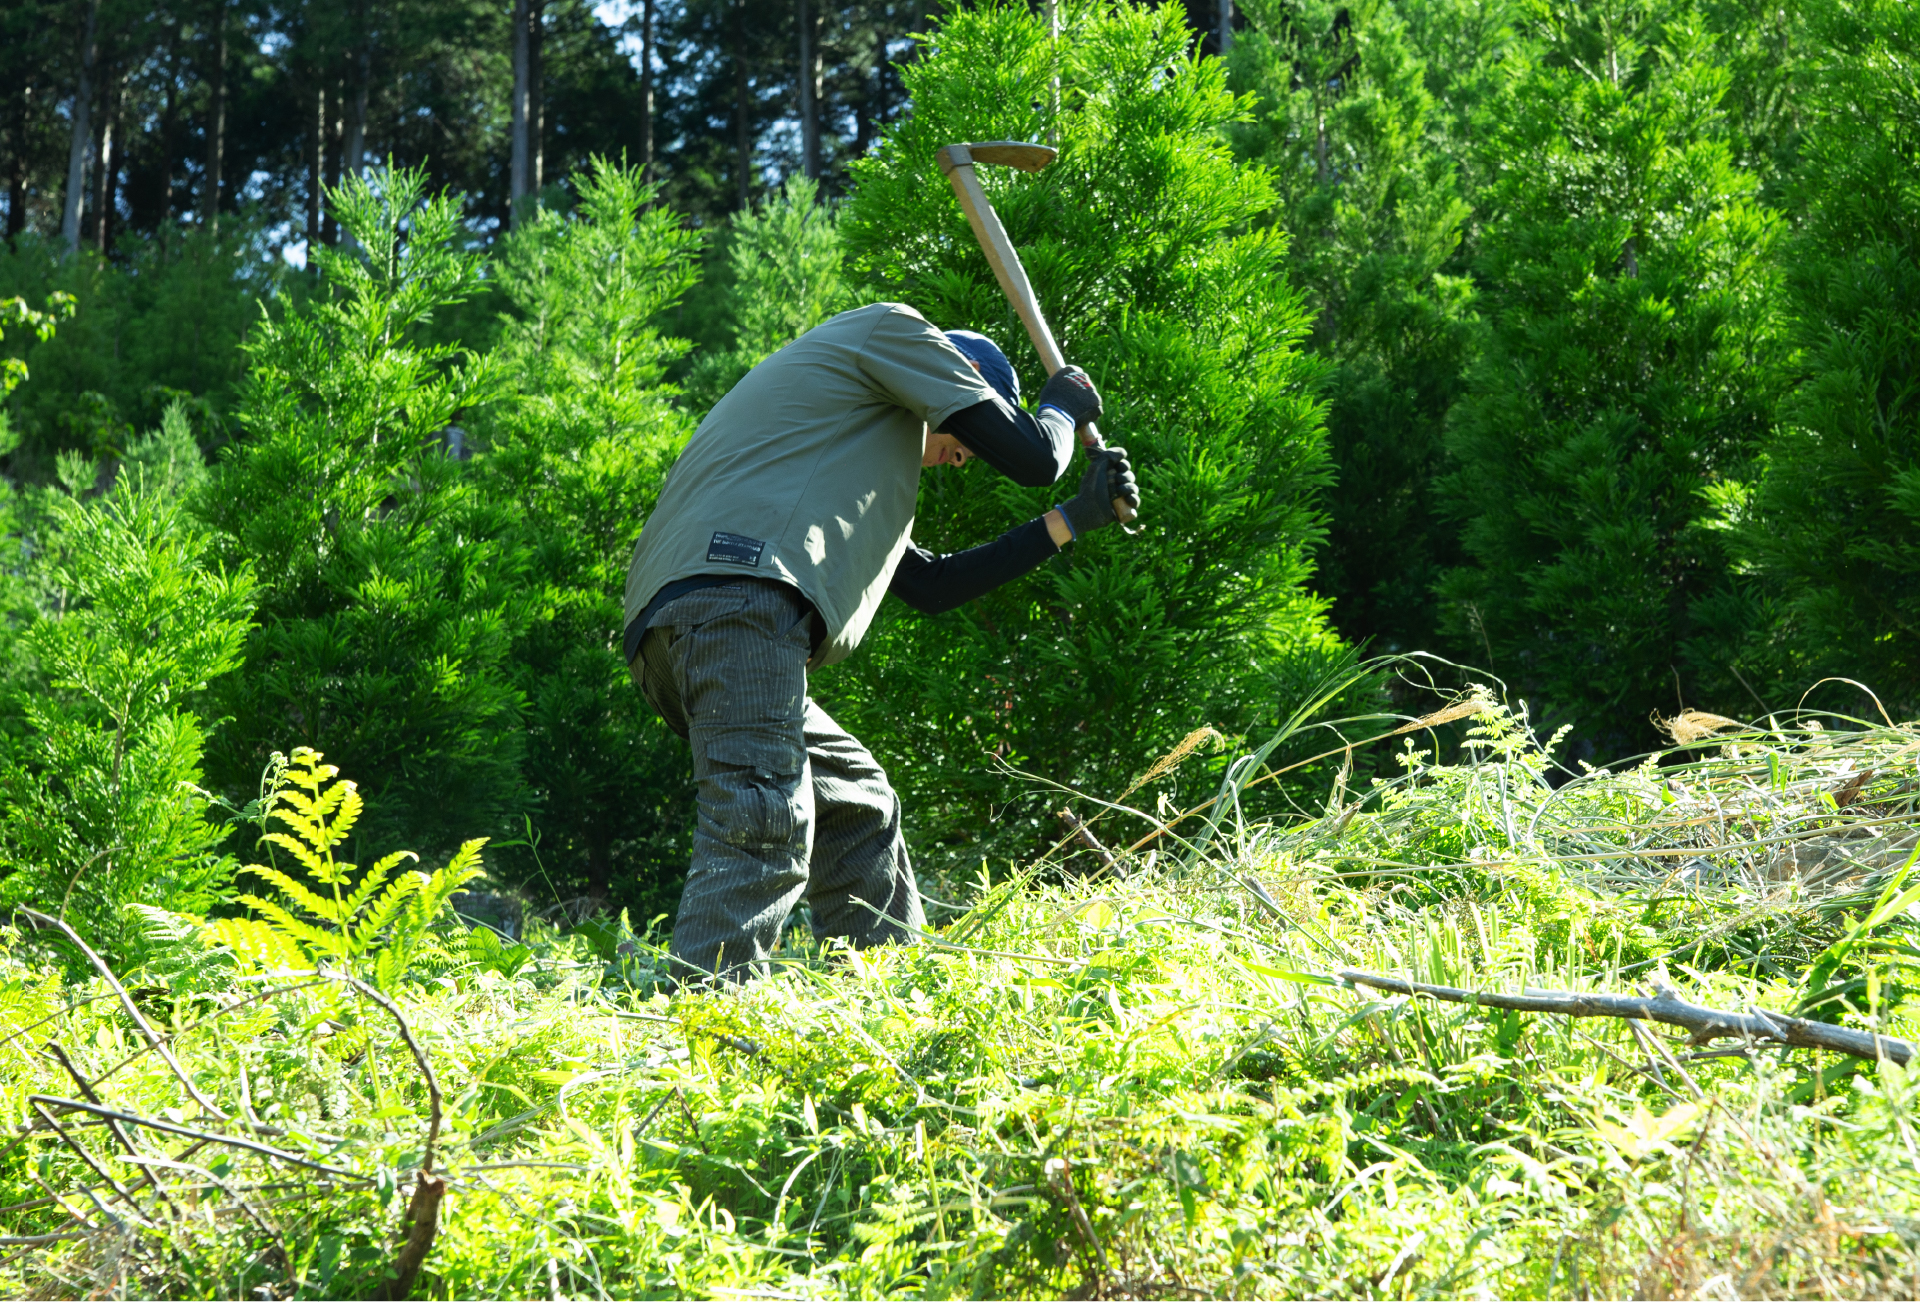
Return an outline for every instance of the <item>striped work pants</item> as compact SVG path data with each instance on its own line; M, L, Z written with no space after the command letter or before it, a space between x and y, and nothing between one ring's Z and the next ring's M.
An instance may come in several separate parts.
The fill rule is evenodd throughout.
M806 695L812 606L796 589L774 580L744 579L684 594L657 610L630 669L661 719L690 742L699 803L691 866L670 945L676 972L683 977L711 974L738 981L753 975L769 956L792 909L806 899L816 937L845 937L858 947L906 939L925 922L902 833L900 802L875 758Z

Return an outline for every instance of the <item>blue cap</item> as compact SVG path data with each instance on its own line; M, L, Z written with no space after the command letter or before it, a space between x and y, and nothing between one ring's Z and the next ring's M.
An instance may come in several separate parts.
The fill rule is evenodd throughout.
M969 360L978 364L982 376L996 392L1010 404L1018 406L1020 398L1020 388L1018 378L1006 356L996 344L984 335L968 330L950 330L945 333L948 340Z

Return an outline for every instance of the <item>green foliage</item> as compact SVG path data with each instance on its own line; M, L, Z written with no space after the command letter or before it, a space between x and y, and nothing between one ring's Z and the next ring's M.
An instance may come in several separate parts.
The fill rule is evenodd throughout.
M661 206L637 170L597 159L593 173L578 178L579 204L567 218L546 211L510 239L497 266L501 290L510 307L497 353L520 397L485 414L475 427L485 449L474 465L482 494L511 512L522 585L534 607L514 643L508 673L526 703L523 772L532 805L528 838L505 850L501 870L548 895L588 895L653 906L683 871L691 812L685 745L663 727L629 679L622 650L624 575L635 539L670 464L694 427L662 375L685 346L653 325L691 287L697 237Z
M739 214L731 223L725 237L723 270L715 280L716 298L710 327L717 336L690 368L686 385L694 409L703 411L724 396L753 366L826 318L857 304L842 271L842 252L834 210L820 203L817 184L804 175L795 175L757 211Z
M21 1036L0 1056L0 1100L23 1123L16 1154L0 1165L0 1233L35 1240L0 1263L9 1295L81 1296L126 1269L128 1291L154 1297L233 1296L268 1288L296 1298L370 1295L384 1288L433 1110L411 1043L429 1056L441 1096L435 1172L448 1181L421 1296L1147 1297L1702 1296L1740 1280L1742 1296L1876 1297L1899 1293L1920 1263L1901 1226L1920 1211L1909 1139L1920 1079L1889 1062L1821 1060L1730 1039L1700 1053L1666 1028L1404 998L1341 985L1345 967L1486 992L1530 987L1621 994L1651 966L1628 945L1628 920L1662 909L1669 929L1650 943L1703 941L1768 907L1793 921L1811 950L1778 969L1674 965L1684 996L1716 1009L1789 1008L1834 945L1863 934L1819 911L1858 893L1833 882L1678 884L1667 850L1736 870L1776 825L1858 842L1897 817L1911 836L1915 797L1894 774L1919 739L1913 729L1847 730L1802 719L1768 732L1737 731L1666 754L1664 767L1590 773L1551 789L1551 759L1490 693L1405 723L1415 756L1357 810L1241 828L1198 874L1169 876L1136 859L1128 880L1041 886L1007 882L976 894L938 942L850 954L784 953L779 974L730 996L642 999L584 947L542 932L514 973L452 961L431 980L396 983L375 1009L333 986L230 968L209 988L165 985L156 962L140 972L149 1005L177 1010L170 1043L184 1072L231 1120L190 1113L200 1150L158 1171L173 1211L125 1176L141 1217L79 1225L48 1193L83 1214L126 1203L42 1122L25 1096L73 1097L72 1080ZM60 1045L104 1099L126 1115L177 1126L191 1104L100 985L63 985L12 935L0 936L0 1038L24 1031ZM1861 918L1881 940L1912 939L1914 887L1901 866L1874 871ZM344 784L327 787L315 756L291 788L333 810L290 839L310 850L340 827ZM1428 763L1431 729L1466 723L1473 742L1461 764ZM1885 1035L1913 1036L1909 1007L1847 1014ZM104 1171L118 1167L99 1129L69 1129ZM129 1123L134 1142L174 1152L179 1140ZM180 964L207 944L196 930L170 941ZM322 1178L257 1146L334 1168Z
M1773 249L1779 224L1753 202L1754 181L1735 166L1718 123L1728 74L1713 61L1710 36L1683 5L1542 7L1536 26L1538 49L1504 98L1498 129L1481 146L1501 167L1485 198L1493 215L1476 262L1491 329L1468 394L1452 412L1447 443L1458 466L1445 481L1472 563L1448 573L1441 588L1450 633L1531 698L1543 719L1573 721L1584 744L1615 752L1637 748L1649 709L1745 700L1728 664L1751 612L1725 592L1727 563L1701 490L1746 472L1768 419L1778 323Z
M986 167L980 177L1016 245L1067 357L1089 369L1107 400L1102 432L1134 455L1146 496L1139 534L1108 530L1023 580L947 615L926 619L887 605L861 652L813 688L886 763L921 837L977 864L982 846L1031 844L1040 811L981 763L987 754L1069 786L1115 793L1201 722L1231 733L1272 724L1293 686L1310 679L1337 651L1306 581L1320 522L1314 499L1328 478L1320 413L1309 391L1318 372L1298 351L1306 316L1282 274L1286 237L1257 223L1276 201L1265 171L1233 163L1220 134L1250 108L1227 90L1219 63L1190 56L1177 10L1063 5L1064 36L1051 43L1044 20L1021 7L996 4L950 13L907 74L916 110L863 165L842 225L852 265L873 293L910 302L938 326L981 328L1007 348L1031 394L1042 381L1022 333L934 162L934 150L955 140L1059 138L1060 159L1034 177ZM1023 490L981 469L923 477L914 541L938 552L964 549L1043 512L1072 487ZM1060 82L1058 117L1048 113L1055 75Z
M1792 186L1798 229L1785 251L1796 384L1764 444L1764 457L1747 482L1722 485L1716 497L1730 527L1729 543L1744 567L1754 574L1771 616L1742 649L1749 665L1775 669L1791 688L1833 673L1867 682L1901 717L1920 706L1920 452L1920 401L1910 380L1920 362L1920 246L1915 219L1920 168L1911 147L1920 105L1908 68L1920 47L1920 22L1909 5L1866 3L1835 6L1818 23L1820 75L1809 79L1802 164Z
M509 830L531 798L521 771L521 699L508 660L531 597L503 542L502 505L484 500L467 465L449 455L448 427L473 408L501 397L508 374L501 361L415 340L437 311L469 294L480 272L480 256L470 250L457 197L428 197L423 173L401 169L348 180L331 197L332 210L356 242L352 250L316 249L325 291L259 326L245 345L250 366L236 418L247 436L230 447L201 503L230 556L250 558L267 588L243 673L224 683L219 702L227 718L209 767L227 791L248 790L272 753L296 742L323 751L370 782L375 840L411 842L432 853L454 847L470 829Z
M49 591L46 611L23 636L35 670L12 688L24 731L0 768L6 812L0 826L5 875L0 890L9 903L29 902L71 919L102 948L123 953L132 936L125 907L134 900L177 909L205 908L231 868L216 850L227 829L210 815L211 798L201 787L206 728L196 708L210 682L238 667L257 593L253 572L243 561L230 571L214 563L212 539L185 511L171 484L130 470L112 491L92 501L48 492L38 542L41 581Z
M41 312L30 308L24 299L16 297L0 301L0 342L4 342L6 328L28 328L37 340L44 343L53 337L57 320L73 313L72 295L57 291L48 296L47 309ZM0 360L0 400L9 396L30 374L27 363L22 358L10 356Z
M164 409L177 398L190 401L199 437L211 444L220 441L246 365L241 345L260 316L260 300L275 297L284 287L274 265L251 257L245 239L218 241L199 231L167 242L139 242L121 264L87 251L72 259L54 242L24 236L0 251L0 299L14 294L63 303L73 319L57 333L34 344L18 356L34 373L13 396L8 408L22 444L11 456L14 474L44 480L60 451L78 452L94 460L119 456L133 428L157 424Z
M479 857L485 838L466 841L444 867L431 872L394 870L418 856L407 850L389 853L364 871L334 854L347 839L365 806L354 782L337 779L338 768L323 763L321 754L301 747L288 760L277 756L258 819L264 827L277 820L289 830L267 832L261 840L288 853L298 867L294 873L272 865L251 864L242 870L278 888L279 901L243 893L238 901L264 917L287 945L301 954L309 968L329 961L347 969L368 968L376 986L391 991L408 972L431 940L429 929L441 916L451 895L481 874ZM211 924L212 938L232 944L228 931L245 922L237 918ZM484 953L498 955L498 942Z
M1324 383L1330 453L1339 477L1328 499L1327 538L1319 552L1315 587L1334 598L1332 620L1349 641L1378 640L1388 652L1431 647L1439 627L1433 588L1442 571L1460 561L1456 525L1442 516L1434 487L1443 467L1442 429L1473 352L1473 290L1458 251L1470 212L1416 45L1395 5L1362 4L1248 5L1251 28L1232 45L1232 78L1261 101L1252 121L1235 128L1236 153L1270 167L1282 200L1275 219L1290 234L1289 271L1315 315L1308 349L1332 364Z

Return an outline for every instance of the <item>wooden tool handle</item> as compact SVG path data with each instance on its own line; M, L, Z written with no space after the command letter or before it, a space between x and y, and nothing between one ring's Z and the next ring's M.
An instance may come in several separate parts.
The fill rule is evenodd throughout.
M1020 318L1050 377L1068 365L1052 334L1017 253L974 172L972 151L965 145L949 145L938 151L939 166L947 177L1005 295ZM1105 447L1095 422L1081 426L1083 442L1090 448ZM1124 498L1114 498L1112 507L1123 525L1136 518L1136 512Z

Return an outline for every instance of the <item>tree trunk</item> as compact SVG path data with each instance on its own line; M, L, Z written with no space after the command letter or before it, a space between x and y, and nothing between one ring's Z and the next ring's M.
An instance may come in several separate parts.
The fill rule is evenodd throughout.
M1049 31L1050 51L1050 62L1053 69L1049 85L1047 142L1051 145L1058 145L1058 122L1060 107L1059 45L1060 27L1058 0L1045 0L1044 8Z
M341 177L341 130L342 86L335 84L323 90L323 101L321 144L325 160L326 184L328 192L338 187ZM330 203L323 206L322 219L324 240L330 247L338 243L338 226Z
M157 227L163 261L170 250L170 238L174 212L172 207L174 151L177 136L178 118L177 78L179 23L174 23L168 28L167 69L160 135L160 205Z
M210 232L217 235L223 175L226 115L226 70L228 58L228 35L227 0L215 0L215 46L205 169L201 199L200 223Z
M654 128L653 70L653 34L656 0L644 0L642 12L641 54L642 126L641 134L640 161L643 179L651 181L653 176Z
M799 64L798 72L803 171L810 179L819 177L819 118L818 114L819 70L809 0L796 0L796 25L798 30Z
M32 87L23 88L16 113L9 154L8 199L9 207L5 234L10 246L25 228L26 190L25 145Z
M734 0L734 40L733 63L734 67L738 195L738 211L746 212L750 204L752 152L749 88L746 54L747 31L744 0Z
M94 217L93 232L96 249L103 253L109 248L116 195L116 168L114 130L118 99L116 82L109 71L104 90L103 116L96 182L94 189Z
M324 90L316 84L309 107L309 128L305 161L307 170L306 235L309 252L321 243L321 231L323 144L325 125L325 101Z
M545 0L529 0L528 69L528 131L531 160L530 173L530 195L537 196L544 184L544 124L543 45Z
M1233 0L1218 0L1218 19L1217 42L1219 56L1225 58L1232 46Z
M530 176L529 123L529 77L530 73L528 19L529 0L514 0L512 26L513 31L512 62L514 80L511 99L511 159L508 203L510 227L517 228L521 223L524 196L528 193Z
M73 110L68 171L62 226L62 238L70 255L77 252L81 239L80 224L92 135L91 112L93 70L96 53L96 34L99 0L89 0L81 52L80 70Z
M369 98L371 51L371 37L367 30L367 8L363 5L358 8L356 26L359 32L359 45L352 58L349 73L351 84L347 102L346 128L343 149L343 172L348 177L359 178L365 171L365 156L366 122Z

